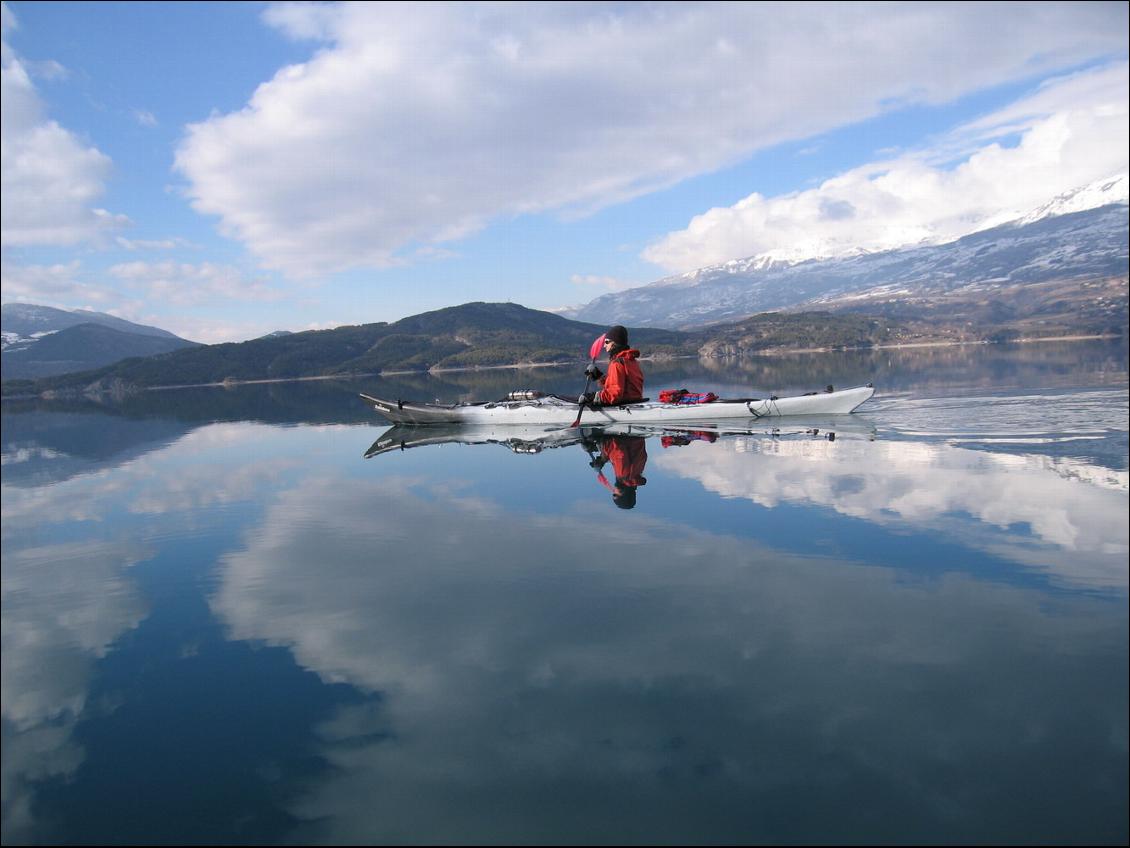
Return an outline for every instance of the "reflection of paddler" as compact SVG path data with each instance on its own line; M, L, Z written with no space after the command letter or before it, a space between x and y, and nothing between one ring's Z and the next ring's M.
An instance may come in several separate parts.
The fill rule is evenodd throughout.
M613 435L604 437L599 444L600 456L592 459L590 465L598 470L598 481L612 493L612 499L616 506L623 509L632 509L636 502L636 489L647 482L643 474L647 459L645 439L637 436ZM604 464L611 463L616 482L611 484L603 472ZM598 445L590 442L585 445L591 455Z

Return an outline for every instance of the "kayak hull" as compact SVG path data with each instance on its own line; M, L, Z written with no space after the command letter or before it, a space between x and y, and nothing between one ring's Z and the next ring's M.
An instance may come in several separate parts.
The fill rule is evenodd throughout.
M649 401L622 405L583 409L579 418L586 427L620 423L675 424L790 416L847 414L853 412L874 395L873 385L787 397L720 399L707 403L690 405ZM579 408L577 401L554 395L480 403L434 404L405 401L391 401L361 394L390 423L420 425L464 423L469 424L539 425L569 426L577 420Z

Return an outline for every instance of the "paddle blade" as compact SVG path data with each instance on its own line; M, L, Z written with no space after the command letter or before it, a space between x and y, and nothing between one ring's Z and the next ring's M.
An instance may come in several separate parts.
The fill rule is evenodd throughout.
M606 336L606 334L601 334L594 342L590 349L590 359L595 361L602 352L603 346Z

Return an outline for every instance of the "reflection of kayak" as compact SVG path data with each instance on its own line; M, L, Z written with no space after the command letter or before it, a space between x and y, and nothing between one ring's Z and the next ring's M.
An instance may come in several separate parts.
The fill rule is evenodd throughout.
M775 426L751 422L754 426L742 427L733 422L728 424L682 426L672 425L665 426L631 423L573 427L441 423L428 425L397 424L382 432L363 456L369 458L386 453L431 445L452 444L499 444L519 454L534 454L550 448L565 447L597 440L607 436L678 437L698 438L711 433L712 438L755 435L773 439L788 438L819 438L835 440L837 433L851 437L874 438L874 428L864 423L839 416L819 417L809 416L790 427L788 419L774 419Z
M769 416L828 415L851 413L874 395L874 388L869 385L838 391L815 392L793 397L722 399L693 405L650 401L592 409L586 406L581 417L584 424L592 426L632 422L652 424L711 422L738 419L755 419ZM516 392L499 401L476 403L437 404L385 400L361 394L380 414L394 423L425 425L451 423L570 426L578 417L578 400L536 392Z
M471 445L478 444L500 444L518 453L537 453L546 448L571 446L593 437L598 431L587 427L569 428L475 425L442 423L433 425L397 424L384 431L364 454L366 458L389 452L424 446L454 443Z

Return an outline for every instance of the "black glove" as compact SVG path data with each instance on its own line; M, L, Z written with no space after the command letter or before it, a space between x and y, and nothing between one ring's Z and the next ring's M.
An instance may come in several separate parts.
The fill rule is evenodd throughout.
M590 380L599 381L603 376L602 371L594 363L590 363L586 368L584 373Z
M578 400L578 404L584 405L595 406L594 401L595 393L590 392L579 395Z
M589 461L590 467L594 469L599 470L603 468L607 461L607 459L602 456L596 457Z

